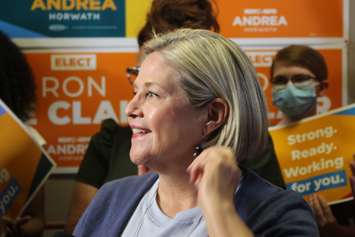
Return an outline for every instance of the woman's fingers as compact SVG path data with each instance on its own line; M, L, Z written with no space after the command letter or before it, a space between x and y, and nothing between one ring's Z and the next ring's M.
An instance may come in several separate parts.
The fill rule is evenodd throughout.
M323 197L324 196L318 195L319 202L322 209L323 214L324 212L324 217L327 223L331 223L335 221L335 218L327 202Z
M322 210L320 202L317 194L313 194L312 196L311 194L311 200L310 204L315 215L317 221L320 226L324 226L326 222L323 211Z
M194 185L198 185L198 181L200 180L203 173L204 168L206 163L206 155L208 152L208 150L204 150L199 156L198 155L195 159L190 165L187 169L188 174L189 172L190 178L190 182L196 184Z
M203 189L204 192L210 192L214 193L225 190L229 189L233 190L233 188L238 181L240 175L240 171L236 163L235 156L231 149L225 147L219 146L213 146L203 151L190 165L187 170L190 176L190 181L196 185L198 189Z

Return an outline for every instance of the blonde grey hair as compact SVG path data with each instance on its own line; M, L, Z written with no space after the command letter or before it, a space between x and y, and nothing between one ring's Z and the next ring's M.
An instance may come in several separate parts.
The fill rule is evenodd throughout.
M207 146L216 145L222 145L230 147L235 151L238 161L251 158L256 155L255 151L261 150L265 142L267 134L267 111L264 96L257 80L255 70L248 58L235 43L214 32L203 30L181 29L180 30L157 36L143 46L145 56L153 52L159 52L168 63L180 73L182 80L182 86L186 93L192 105L197 108L201 108L210 102L215 98L222 98L228 105L229 109L228 116L224 124L210 136L206 142Z

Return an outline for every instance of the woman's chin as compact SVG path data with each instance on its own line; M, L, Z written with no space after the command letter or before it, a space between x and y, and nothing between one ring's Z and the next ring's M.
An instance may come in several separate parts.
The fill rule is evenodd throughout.
M143 154L139 154L132 152L130 152L130 160L136 165L144 165L147 161L148 160L147 156L141 155Z

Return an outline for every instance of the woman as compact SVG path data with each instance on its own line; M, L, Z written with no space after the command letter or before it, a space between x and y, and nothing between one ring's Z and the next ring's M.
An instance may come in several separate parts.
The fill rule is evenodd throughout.
M131 131L129 127L119 125L112 119L108 119L103 121L99 132L92 137L79 168L73 193L67 222L65 228L65 233L72 233L77 222L84 211L98 190L104 183L112 180L139 173L146 172L145 166L139 166L139 170L129 159L129 155ZM213 11L212 3L208 0L154 0L147 15L145 24L140 30L137 37L138 46L141 48L143 44L154 36L154 33L161 33L171 31L182 27L189 28L212 29L210 30L219 31L219 26Z
M328 87L327 76L328 78L327 66L323 57L319 52L307 46L301 45L292 45L280 50L276 55L273 61L271 69L272 98L273 102L284 114L284 118L280 124L287 124L292 122L296 122L300 120L317 114L317 99L324 94L325 89ZM339 225L338 221L345 223L348 218L354 218L353 214L354 212L353 202L349 201L332 207L332 209L328 206L327 201L320 195L314 193L308 201L315 214L316 219L320 229L320 234L322 237L331 236L345 237L355 236L355 228ZM338 217L334 217L333 212Z
M255 236L318 236L317 229L310 209L298 194L278 188L265 181L250 171L238 167L237 162L257 156L257 151L262 148L266 135L267 124L265 103L262 91L257 82L254 68L245 55L234 43L213 32L202 30L191 30L185 29L157 37L144 46L144 57L139 74L134 84L134 96L128 105L126 111L132 131L130 157L135 164L147 166L152 172L144 176L129 177L105 184L99 191L81 218L74 231L75 237L84 236Z

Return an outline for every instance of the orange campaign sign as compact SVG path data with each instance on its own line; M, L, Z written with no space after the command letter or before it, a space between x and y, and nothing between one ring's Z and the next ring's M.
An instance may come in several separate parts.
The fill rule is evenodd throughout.
M324 114L308 118L296 123L284 126L278 126L269 129L274 145L275 150L287 188L298 192L306 197L315 192L322 194L329 203L336 203L352 199L351 189L349 179L351 174L350 163L355 152L355 142L354 138L355 128L355 104L332 111L328 112Z
M232 38L259 38L282 37L290 38L293 37L338 37L342 38L344 35L344 5L347 0L334 0L330 1L318 0L287 0L283 1L265 0L262 1L258 0L238 1L234 0L216 0L218 11L218 20L221 26L221 33L226 36Z
M133 51L111 50L92 51L74 50L62 50L48 51L38 50L36 51L25 51L28 60L32 67L36 79L38 103L36 114L37 118L33 126L37 128L47 141L46 150L58 164L57 172L75 172L80 163L87 148L90 137L98 131L102 120L106 118L113 118L119 123L124 125L127 119L124 111L127 104L132 95L132 89L125 75L126 67L136 65L137 52ZM328 49L321 48L320 52L325 56L329 69L329 89L319 102L319 110L324 112L342 105L341 101L343 80L342 67L342 48ZM274 124L279 120L281 114L271 104L271 88L269 83L269 69L273 55L277 52L276 48L261 48L263 49L251 48L246 49L247 54L257 69L260 82L266 94L271 110L268 116Z
M9 109L0 99L0 187L0 216L6 216L13 219L21 215L50 174L55 164L43 150L41 146L36 141L26 127Z
M126 77L126 67L136 65L136 53L109 50L105 51L56 51L52 52L44 51L26 51L25 53L35 75L37 88L38 105L34 125L44 137L48 143L46 150L58 164L58 172L74 172L81 162L91 136L98 132L102 119L111 118L124 125L127 121L124 111L127 104L132 95L132 88Z
M321 113L328 111L331 109L337 108L343 105L342 97L343 99L345 97L343 89L343 85L346 84L343 69L343 48L326 48L319 47L315 48L324 56L328 67L328 79L329 85L324 94L325 95L318 98L318 112ZM272 105L272 96L270 80L270 69L273 57L279 48L273 48L263 47L261 48L246 48L244 49L250 60L251 60L257 71L259 81L267 98L269 113L268 117L269 117L271 124L275 125L282 117L282 113L276 107Z

